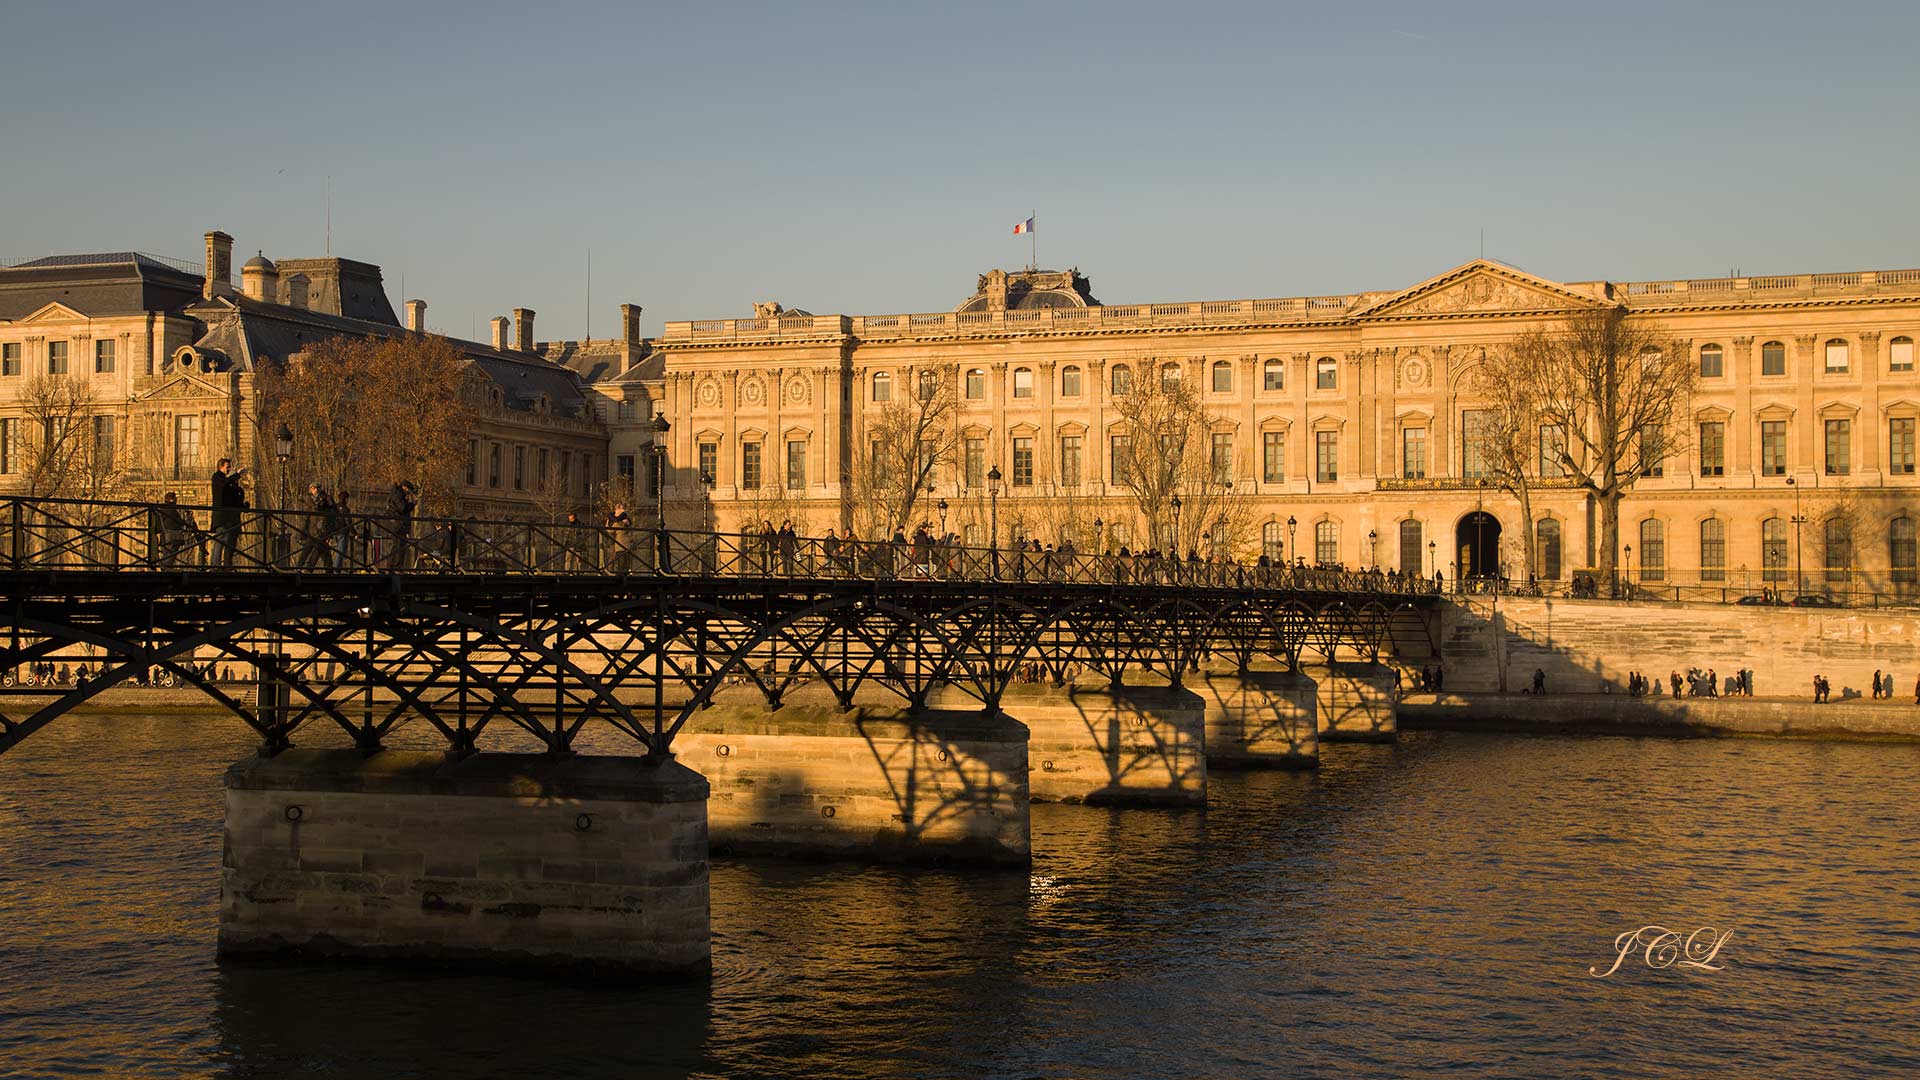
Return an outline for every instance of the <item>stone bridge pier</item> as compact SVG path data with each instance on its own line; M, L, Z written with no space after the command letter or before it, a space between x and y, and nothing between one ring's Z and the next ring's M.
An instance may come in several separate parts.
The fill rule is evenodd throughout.
M1047 684L1015 684L1002 695L1001 710L1028 729L1028 788L1035 802L1077 802L1130 806L1204 806L1207 798L1204 706L1200 695L1180 687L1080 683L1057 687Z
M294 749L238 762L226 774L226 809L218 948L224 954L307 954L472 963L486 966L589 971L630 976L704 977L710 969L707 809L709 783L685 765L626 757L569 757L480 752L454 762L442 753Z
M1322 742L1392 742L1398 737L1394 669L1387 664L1368 661L1333 660L1301 664L1302 673L1313 681L1318 739Z
M1207 670L1187 681L1202 698L1205 710L1205 752L1209 769L1288 768L1312 768L1319 764L1319 737L1317 722L1319 684L1303 673L1280 670Z

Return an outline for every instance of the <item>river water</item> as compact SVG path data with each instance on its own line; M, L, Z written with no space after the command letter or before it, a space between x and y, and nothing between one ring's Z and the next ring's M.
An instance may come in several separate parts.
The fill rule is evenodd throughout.
M67 717L0 759L0 1075L208 1075L228 1077L1408 1077L1910 1077L1920 1073L1920 747L1809 742L1538 738L1409 733L1395 746L1332 746L1315 774L1216 774L1205 812L1034 806L1031 874L721 859L712 868L715 975L709 986L632 987L354 965L277 966L215 962L223 768L250 748L244 728L212 718ZM1649 967L1639 954L1606 979L1617 934L1646 925L1732 929L1712 971Z

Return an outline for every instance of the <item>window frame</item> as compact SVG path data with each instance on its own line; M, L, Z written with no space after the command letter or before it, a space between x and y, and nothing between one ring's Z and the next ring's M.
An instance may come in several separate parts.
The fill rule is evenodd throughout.
M1315 460L1315 482L1326 483L1337 483L1339 475L1339 432L1334 429L1314 430Z
M1011 378L1011 398L1015 400L1029 400L1035 398L1035 384L1033 368L1026 366L1020 366L1012 369Z
M1273 392L1285 391L1285 361L1279 358L1270 358L1263 361L1262 374L1262 390Z
M1338 390L1338 360L1330 356L1324 356L1316 359L1315 363L1314 384L1316 390Z
M1725 377L1725 353L1723 347L1716 343L1706 343L1699 348L1699 376L1704 379Z

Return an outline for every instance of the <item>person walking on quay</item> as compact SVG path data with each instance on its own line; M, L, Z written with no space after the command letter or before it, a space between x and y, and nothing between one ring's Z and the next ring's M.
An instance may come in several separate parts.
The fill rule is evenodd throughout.
M412 483L406 479L393 484L387 502L386 509L392 541L385 563L385 569L392 571L407 569L413 517L417 504Z
M1719 697L1719 685L1716 670L1709 668L1706 674L1706 681L1707 697Z
M213 563L222 567L232 567L240 536L242 513L248 506L242 478L248 470L234 471L232 459L223 457L217 461L216 470L211 479L213 543Z
M1816 674L1813 678L1814 698L1815 703L1825 703L1828 690L1827 680L1821 675Z
M1537 667L1532 677L1532 693L1536 696L1544 695L1545 691L1546 676L1543 669Z
M1682 676L1675 670L1670 672L1669 679L1673 697L1678 698L1682 696Z

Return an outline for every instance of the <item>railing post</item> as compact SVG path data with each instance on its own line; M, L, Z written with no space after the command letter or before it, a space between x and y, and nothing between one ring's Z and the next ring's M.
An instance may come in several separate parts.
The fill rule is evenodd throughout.
M449 528L450 544L449 564L451 571L458 572L460 568L462 543L461 522L457 519L451 523Z
M10 558L12 566L16 569L23 568L23 503L16 498L12 503L11 523L12 537Z

